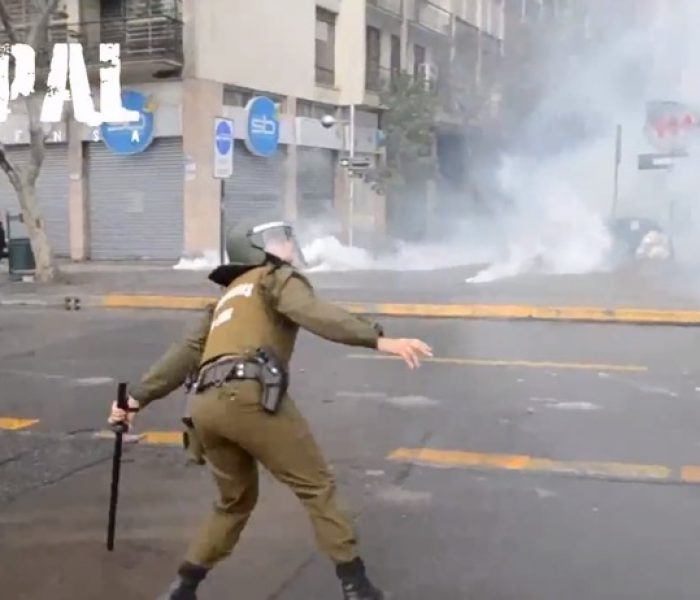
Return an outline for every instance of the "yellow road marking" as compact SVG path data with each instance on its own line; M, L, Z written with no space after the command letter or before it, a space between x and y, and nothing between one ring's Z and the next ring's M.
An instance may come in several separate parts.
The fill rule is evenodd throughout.
M671 478L673 472L671 468L661 465L633 464L610 462L560 461L532 457L525 455L489 454L461 451L420 448L414 449L400 448L388 455L387 460L403 462L412 462L442 467L477 468L537 472L542 472L636 479L666 480ZM686 481L695 481L690 479L682 479ZM695 474L700 474L700 470Z
M540 368L553 369L611 371L644 372L648 371L648 367L639 365L583 363L575 362L538 361L516 360L501 360L434 357L420 360L424 363L451 364L465 366L515 367L536 369ZM376 354L350 354L346 356L351 359L378 360L404 360L399 357Z
M503 305L493 304L442 304L354 303L340 302L341 306L352 312L390 316L402 316L448 318L518 319L615 322L684 324L700 324L700 311L693 310L587 307L565 306Z
M680 325L700 325L700 310L690 310L556 306L546 306L494 304L425 304L403 303L367 303L336 301L335 303L353 313L369 315L421 318L496 319L596 322L608 322ZM98 304L106 308L129 308L136 309L145 308L183 310L198 310L217 300L213 297L115 294L109 294L99 299Z
M182 310L195 310L202 309L215 300L214 298L202 297L176 296L152 295L136 295L112 294L101 297L100 306L107 308L133 308L137 309L144 308Z
M147 431L140 434L142 437L142 441L148 444L161 445L182 445L183 437L183 433L180 431Z
M682 481L692 483L700 483L700 466L696 465L686 465L681 470L681 477Z
M0 417L0 429L5 430L19 430L27 428L39 422L37 419L10 418Z
M139 442L151 445L171 445L182 446L182 432L178 431L147 431L143 432L133 431L127 434ZM115 434L110 430L103 430L96 433L95 437L107 439L113 439Z

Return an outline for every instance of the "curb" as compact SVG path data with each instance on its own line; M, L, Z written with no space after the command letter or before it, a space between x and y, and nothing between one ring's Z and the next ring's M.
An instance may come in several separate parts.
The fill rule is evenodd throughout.
M394 303L374 303L334 301L338 305L356 314L390 317L477 320L542 321L554 321L592 323L619 323L649 325L700 326L700 310L656 309L625 307L617 308L562 306L542 306L518 304L497 304L437 303L432 304ZM109 294L101 296L54 296L42 298L32 297L0 297L0 306L24 306L55 307L79 311L81 307L117 309L183 310L188 311L199 310L216 301L216 297L116 294Z

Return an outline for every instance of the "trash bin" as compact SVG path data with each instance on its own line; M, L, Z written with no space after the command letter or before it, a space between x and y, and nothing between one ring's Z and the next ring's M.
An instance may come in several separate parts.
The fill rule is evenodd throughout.
M15 281L20 280L24 277L34 275L36 266L34 257L29 238L21 237L23 238L12 238L7 241L7 248L10 278Z

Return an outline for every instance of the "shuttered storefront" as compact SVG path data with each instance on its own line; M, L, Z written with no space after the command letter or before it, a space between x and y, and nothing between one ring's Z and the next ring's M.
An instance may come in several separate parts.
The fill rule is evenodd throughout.
M68 149L66 144L47 144L45 158L37 183L37 200L54 253L57 257L67 257L70 253L69 230L69 186ZM5 173L0 170L0 211L4 216L8 211L15 216L21 212L16 193ZM10 158L15 164L23 166L27 164L29 159L29 146L11 146L6 148ZM12 236L26 235L26 231L20 224L12 223Z
M181 137L175 138L157 138L145 152L129 156L114 155L103 143L90 144L88 150L90 257L96 260L142 259L147 260L176 260L182 256L184 242L183 195L183 177L184 161Z
M248 151L243 142L236 140L234 154L234 172L232 177L224 181L224 199L225 223L227 228L234 226L242 220L246 222L279 219L284 216L285 159L286 153L284 146L280 146L275 154L269 158L255 156Z
M298 171L297 184L297 208L300 219L307 220L334 213L335 169L335 159L333 151L321 148L297 147L297 167Z

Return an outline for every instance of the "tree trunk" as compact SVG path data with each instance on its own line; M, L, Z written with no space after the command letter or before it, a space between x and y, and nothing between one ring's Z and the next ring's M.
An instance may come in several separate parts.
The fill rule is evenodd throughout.
M46 283L54 281L58 274L50 243L36 204L36 190L35 185L23 181L17 194L22 212L24 223L28 233L36 266L36 278L38 282Z

